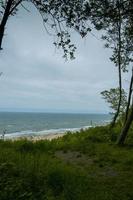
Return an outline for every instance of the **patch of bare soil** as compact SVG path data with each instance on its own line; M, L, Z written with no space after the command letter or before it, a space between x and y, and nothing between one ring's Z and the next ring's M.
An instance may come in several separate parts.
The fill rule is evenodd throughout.
M56 153L55 151L55 155L58 159L59 158L68 163L82 165L88 165L93 164L93 160L90 158L88 156L76 151L66 151L68 152L61 151L57 151Z

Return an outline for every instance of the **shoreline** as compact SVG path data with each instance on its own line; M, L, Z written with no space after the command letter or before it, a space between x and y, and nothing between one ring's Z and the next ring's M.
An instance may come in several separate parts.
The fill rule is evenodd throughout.
M24 139L35 142L41 140L47 140L52 141L50 140L56 139L60 137L62 137L67 134L67 132L65 133L52 133L54 134L50 133L52 134L38 135L24 136L15 137L9 138L4 138L4 141L8 141L7 140L11 141L24 140Z
M82 128L68 128L63 130L63 129L61 130L57 129L56 131L55 129L48 131L50 130L44 131L40 131L36 133L33 132L33 135L32 133L28 134L24 134L20 135L22 134L16 135L15 134L12 136L9 135L11 134L5 134L4 136L4 140L12 140L12 141L16 140L25 139L34 141L37 140L35 141L40 140L50 140L55 139L61 137L62 137L69 132L74 133L82 131L80 130L85 130L90 128L93 126L86 126ZM1 140L3 138L2 134L1 136Z
M99 126L101 126L101 125L94 125L92 126L87 126L80 128L75 128L62 130L62 132L58 131L60 130L56 130L56 133L55 131L54 133L55 129L49 131L49 129L46 133L46 131L39 131L38 134L32 133L34 134L29 134L25 135L27 134L21 135L22 134L18 135L10 136L10 134L5 134L4 136L1 134L0 140L5 140L5 141L9 140L13 141L20 140L25 140L23 139L27 140L35 142L35 141L44 140L50 140L50 141L57 138L62 137L68 133L69 132L73 134L82 131L80 130L85 130ZM103 126L107 125L107 122L106 124L102 124L102 127Z

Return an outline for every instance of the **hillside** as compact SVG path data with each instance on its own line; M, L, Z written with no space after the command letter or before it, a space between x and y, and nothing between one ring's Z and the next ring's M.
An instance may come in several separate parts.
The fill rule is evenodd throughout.
M51 141L42 141L32 142L24 140L12 141L0 141L0 199L3 200L133 200L133 155L132 136L131 132L126 145L122 147L116 146L115 142L119 131L119 126L110 132L108 126L106 127L98 127L89 129L84 131L82 129L79 133L71 134L73 133L68 133L61 138L55 139Z

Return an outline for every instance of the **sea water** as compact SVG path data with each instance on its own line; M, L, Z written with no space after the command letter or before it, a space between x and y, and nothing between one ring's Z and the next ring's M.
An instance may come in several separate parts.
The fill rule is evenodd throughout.
M40 135L58 133L63 133L69 131L77 131L81 129L81 128L85 128L93 126L102 125L109 123L112 117L108 114L81 114L51 113L31 113L5 112L1 112L0 115L0 135L2 135L4 131L5 137L9 138L13 137Z

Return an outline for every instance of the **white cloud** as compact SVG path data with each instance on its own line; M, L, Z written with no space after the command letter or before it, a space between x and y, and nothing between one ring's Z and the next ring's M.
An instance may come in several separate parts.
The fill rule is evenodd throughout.
M8 25L7 31L7 35L5 36L3 45L4 49L1 53L0 58L0 71L4 72L0 79L0 92L1 96L0 101L0 109L19 110L31 110L75 112L107 112L109 109L101 98L99 93L104 89L112 87L117 83L117 71L113 65L109 60L110 52L103 48L103 43L90 35L84 41L77 35L73 33L73 38L77 45L78 49L76 55L76 60L65 62L61 55L61 51L55 50L53 43L53 38L46 34L42 25L41 18L32 7L32 13L27 13L23 10L18 16L11 19Z

